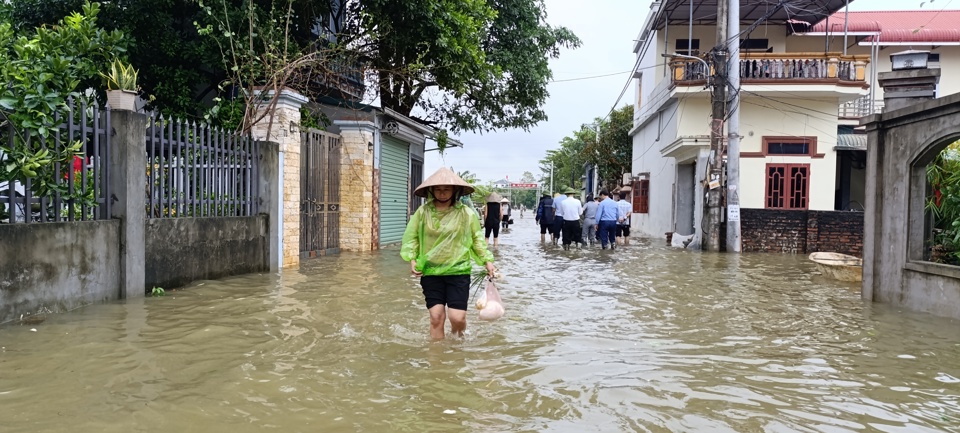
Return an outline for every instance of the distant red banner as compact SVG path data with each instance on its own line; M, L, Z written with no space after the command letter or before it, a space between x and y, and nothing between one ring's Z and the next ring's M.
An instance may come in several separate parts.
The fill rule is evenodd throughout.
M512 188L537 188L539 184L533 183L511 183L510 186Z

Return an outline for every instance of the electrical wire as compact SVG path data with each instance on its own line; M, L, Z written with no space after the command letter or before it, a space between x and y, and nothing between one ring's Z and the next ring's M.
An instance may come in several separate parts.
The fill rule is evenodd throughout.
M612 76L621 75L621 74L633 72L632 70L624 71L613 73L598 75L580 77L576 78L551 80L550 82L553 83L565 82L578 81L592 79L608 77Z

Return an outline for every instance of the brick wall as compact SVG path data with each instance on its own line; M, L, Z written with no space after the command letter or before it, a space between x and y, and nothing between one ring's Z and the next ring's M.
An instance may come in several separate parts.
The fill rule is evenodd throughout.
M863 237L863 213L846 211L818 211L763 209L741 209L741 232L742 248L744 252L765 252L798 253L804 254L819 251L839 252L860 257L862 253Z
M375 125L370 122L347 122L341 125L341 177L340 248L344 251L370 251L374 243L377 225L371 225L378 212L374 207L376 200L375 193L377 189L375 184L373 155L368 144L374 140Z

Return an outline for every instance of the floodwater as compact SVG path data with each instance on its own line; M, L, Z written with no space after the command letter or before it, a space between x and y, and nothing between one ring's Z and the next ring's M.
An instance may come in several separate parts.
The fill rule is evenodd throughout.
M471 309L466 338L432 342L427 338L428 319L417 283L395 249L372 254L348 254L306 262L300 270L201 282L158 298L86 307L33 325L0 327L0 432L759 432L960 432L960 322L862 303L857 286L823 279L803 257L786 255L721 255L666 248L661 240L643 240L616 251L568 251L542 245L530 215L502 237L497 264L504 276L500 286L508 314L497 322L479 322Z

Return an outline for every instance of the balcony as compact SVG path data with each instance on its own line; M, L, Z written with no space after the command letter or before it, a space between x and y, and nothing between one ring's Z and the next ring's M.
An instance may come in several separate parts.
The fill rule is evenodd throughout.
M826 84L861 87L866 87L866 67L869 62L869 56L844 55L836 53L741 53L739 73L742 85L757 84ZM690 58L672 57L669 64L673 86L704 86L708 73L713 74L712 68L708 72L704 63Z
M879 113L883 110L884 103L882 99L878 100L873 100L869 94L858 99L844 103L840 105L838 117L842 119L858 119L870 115Z

